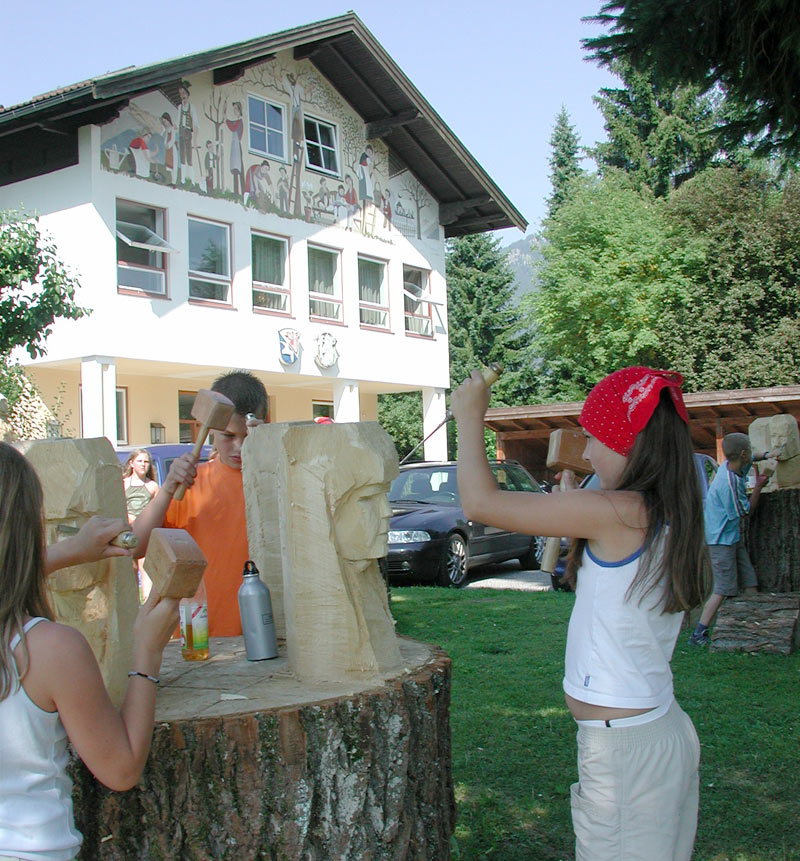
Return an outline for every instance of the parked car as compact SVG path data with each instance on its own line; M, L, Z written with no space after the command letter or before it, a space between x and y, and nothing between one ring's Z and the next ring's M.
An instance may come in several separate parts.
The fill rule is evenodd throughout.
M538 568L545 538L510 532L466 519L460 504L456 476L456 462L403 464L389 491L389 501L392 507L388 544L387 565L390 578L395 581L400 579L432 581L444 586L459 586L463 584L471 567L517 558L525 568ZM544 492L534 479L519 463L512 461L494 461L489 464L500 488L512 491Z
M159 485L163 484L173 461L184 454L193 450L194 444L152 444L140 446L123 446L117 449L117 453L120 463L124 465L131 453L139 449L146 449L150 454L156 473L156 480ZM203 445L198 462L208 461L212 450L212 445Z

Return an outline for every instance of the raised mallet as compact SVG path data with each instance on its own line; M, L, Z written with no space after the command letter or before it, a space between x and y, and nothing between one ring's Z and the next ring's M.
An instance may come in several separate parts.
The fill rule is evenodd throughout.
M494 362L486 367L482 368L480 372L487 386L490 387L496 382L503 370L503 365L498 362ZM454 417L452 411L448 409L444 419L427 435L416 445L407 454L400 462L400 465L406 463L419 447L423 445L432 435Z
M585 474L591 471L591 467L588 461L582 456L586 446L586 438L582 431L559 428L550 433L546 464L549 469L561 473L560 489L565 490L568 471ZM540 572L552 575L557 563L560 547L561 537L547 537L540 566Z
M222 394L206 389L200 389L197 394L190 414L198 421L202 423L192 454L195 463L199 456L210 430L225 430L235 410L233 402ZM186 489L185 485L179 485L172 498L179 500L183 498Z

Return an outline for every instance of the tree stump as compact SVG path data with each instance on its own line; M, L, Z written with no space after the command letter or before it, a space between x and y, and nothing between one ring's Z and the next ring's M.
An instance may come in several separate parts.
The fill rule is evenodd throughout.
M800 591L800 488L790 488L762 495L754 512L750 517L745 536L746 544L758 576L759 587L762 591L777 592L787 592Z
M241 638L211 638L211 660L185 663L175 642L165 649L152 749L139 785L127 793L114 793L102 787L76 758L71 765L76 824L85 837L80 859L246 860L255 859L447 859L456 810L452 783L449 717L451 662L443 651L413 640L399 639L404 669L379 687L322 683L303 685L289 673L285 651L272 661L247 662Z
M800 627L797 622L800 611L800 592L772 594L763 593L726 599L719 610L711 638L711 649L715 651L736 651L759 652L787 655L800 645Z

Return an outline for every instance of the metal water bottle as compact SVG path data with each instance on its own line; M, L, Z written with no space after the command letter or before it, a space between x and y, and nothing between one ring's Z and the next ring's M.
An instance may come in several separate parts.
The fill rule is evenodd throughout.
M247 660L254 661L275 658L278 654L276 637L269 588L260 580L258 570L253 562L249 560L245 564L243 574L243 582L238 592L238 600Z

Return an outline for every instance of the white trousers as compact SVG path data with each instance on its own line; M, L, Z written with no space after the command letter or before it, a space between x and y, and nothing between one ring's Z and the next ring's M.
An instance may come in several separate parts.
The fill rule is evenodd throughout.
M691 858L697 824L699 780L698 772L700 749L698 738L690 719L674 701L665 715L650 722L633 726L612 727L580 726L578 732L578 782L571 786L572 819L576 837L575 861L687 861Z

